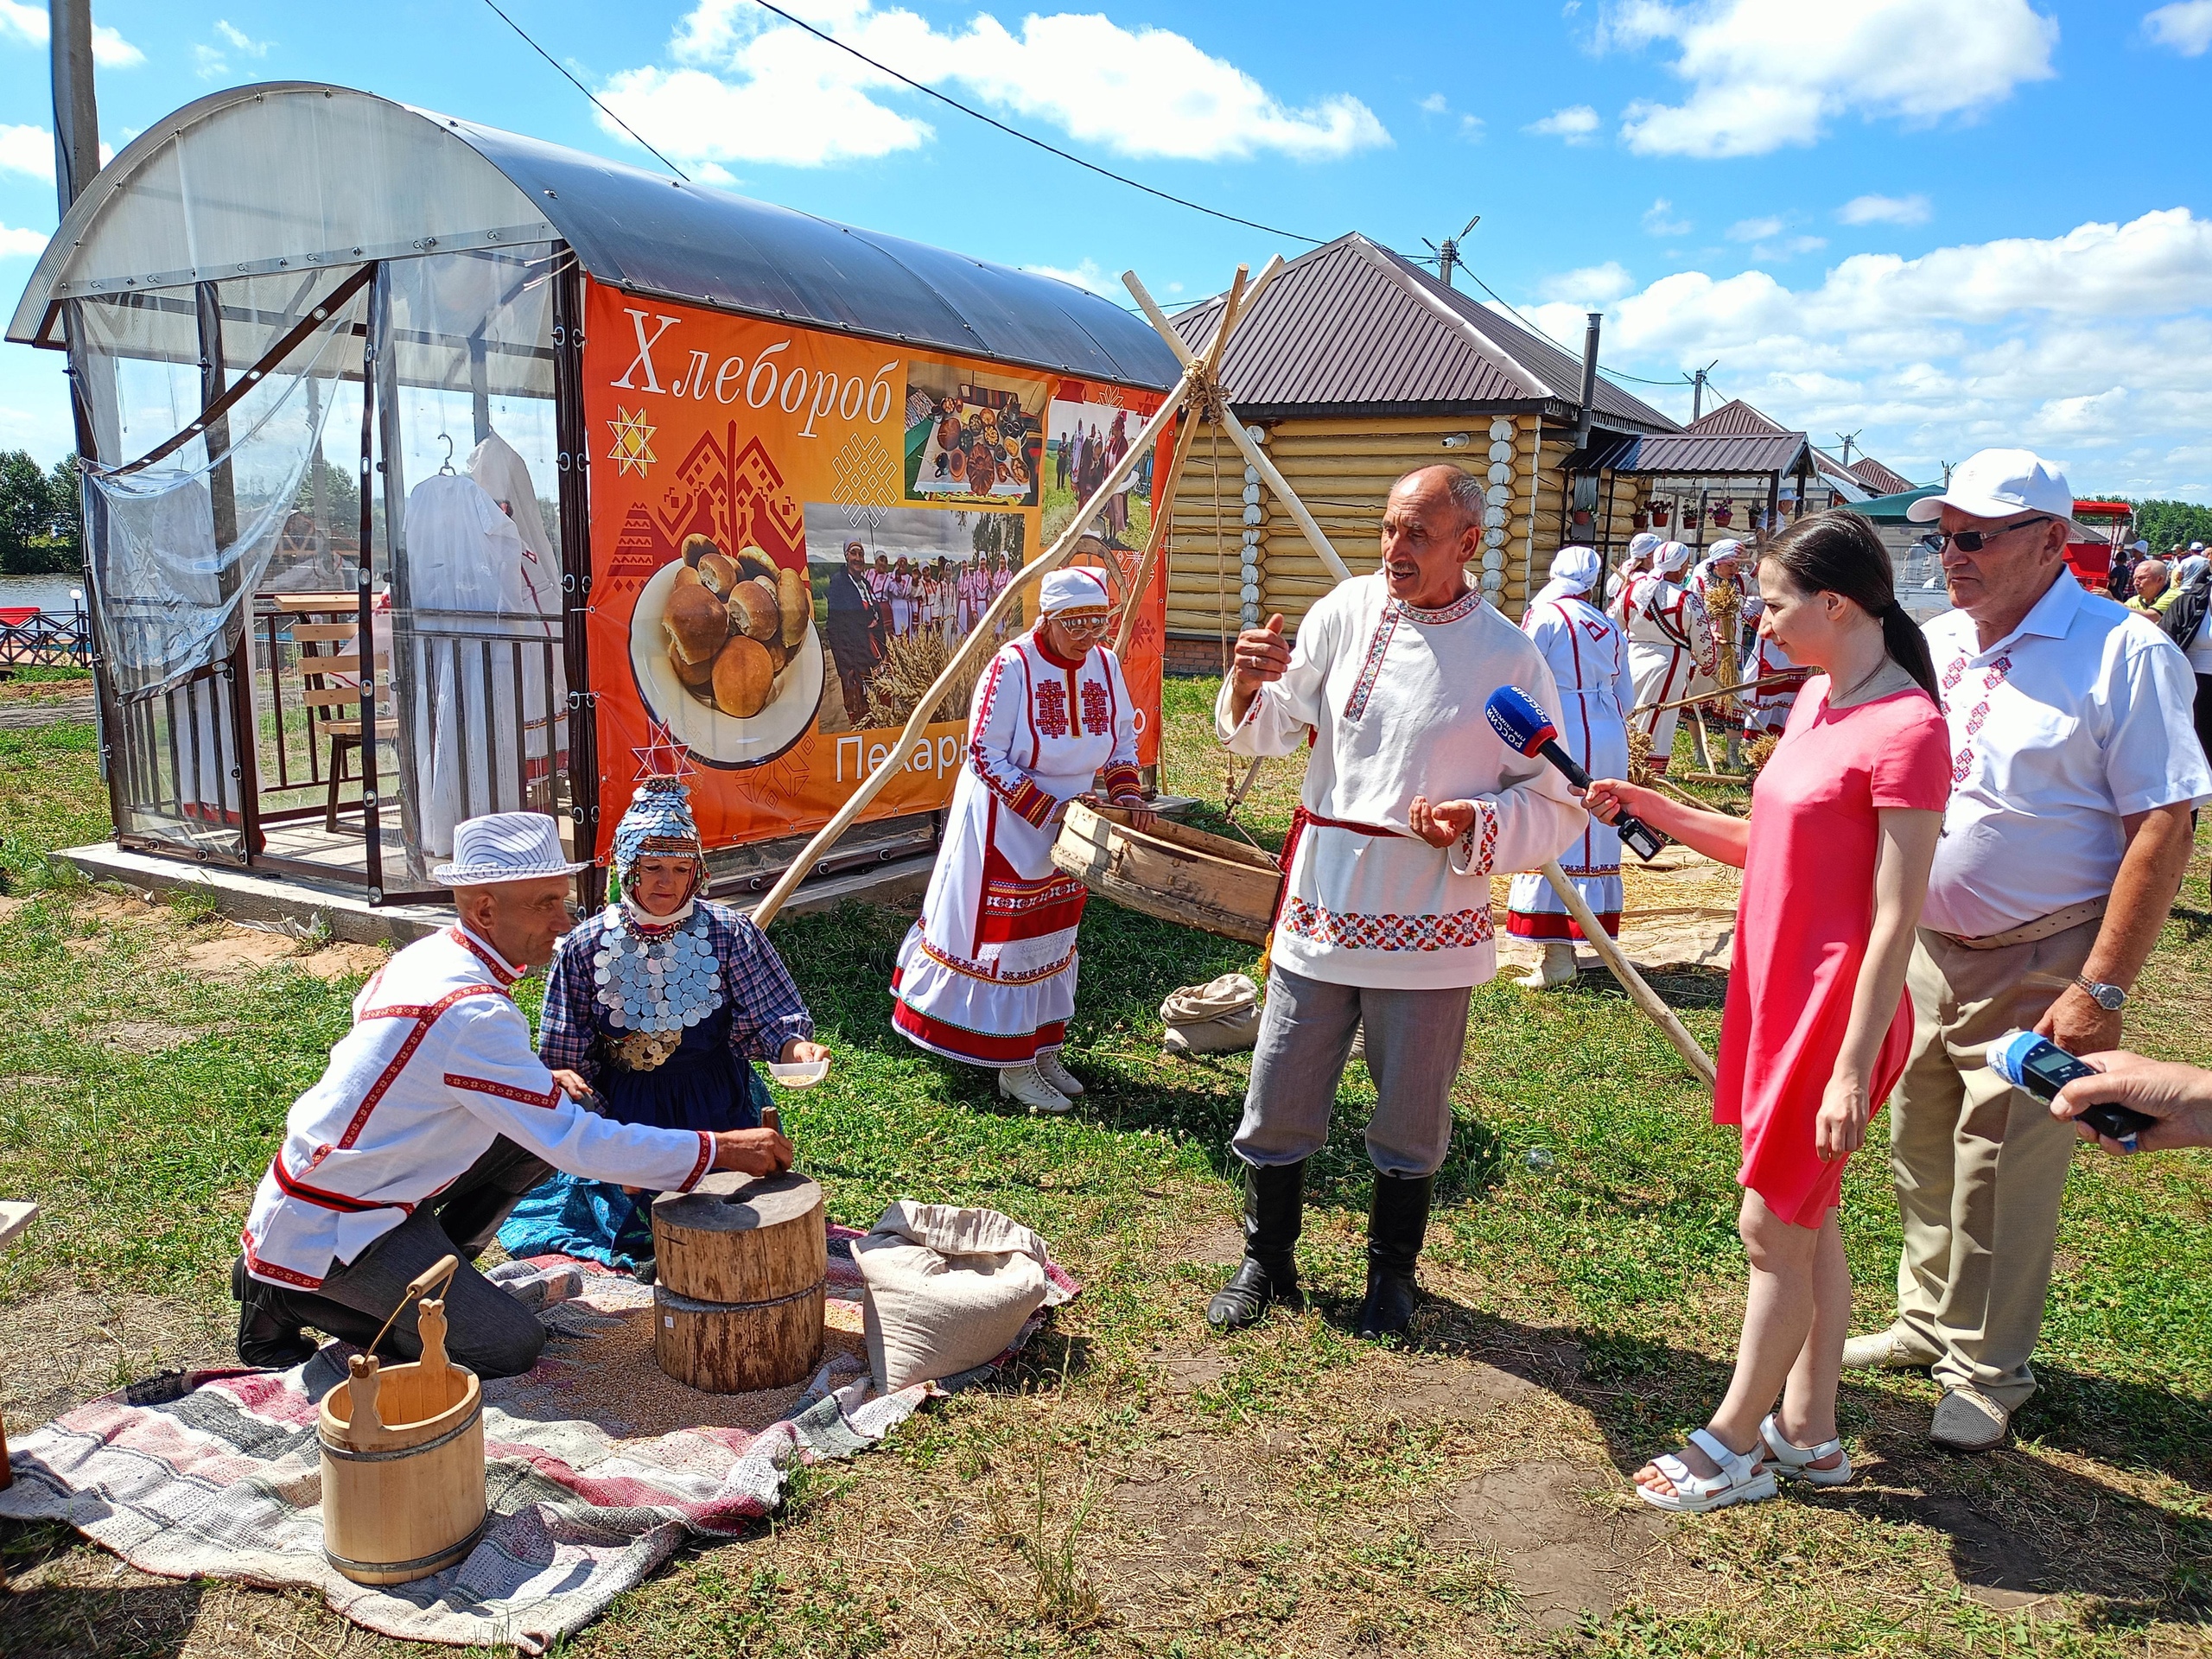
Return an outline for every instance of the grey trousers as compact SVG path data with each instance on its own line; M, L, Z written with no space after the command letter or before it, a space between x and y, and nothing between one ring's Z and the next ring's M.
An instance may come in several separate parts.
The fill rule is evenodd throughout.
M1432 1175L1446 1157L1452 1129L1450 1090L1464 1051L1471 986L1435 989L1377 989L1317 981L1272 966L1244 1111L1231 1145L1236 1156L1251 1166L1280 1166L1307 1159L1323 1147L1355 1030L1364 1024L1367 1062L1379 1099L1365 1135L1368 1154L1378 1172L1403 1178Z
M351 1263L334 1267L316 1292L283 1291L285 1313L345 1341L365 1346L402 1300L407 1284L449 1253L461 1262L443 1295L448 1317L448 1357L487 1379L519 1375L535 1365L547 1335L533 1313L480 1274L472 1265L520 1198L551 1173L551 1166L502 1136L435 1202L418 1207L400 1226L378 1238ZM415 1302L407 1302L377 1352L381 1359L414 1361L421 1356Z

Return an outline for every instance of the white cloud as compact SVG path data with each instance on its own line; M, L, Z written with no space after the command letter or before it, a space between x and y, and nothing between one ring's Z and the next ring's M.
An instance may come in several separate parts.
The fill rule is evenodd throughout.
M246 54L257 59L265 57L274 43L267 41L257 41L226 20L219 19L214 25L215 32L232 48Z
M50 32L50 20L47 8L17 0L0 0L0 37L11 36L22 42L41 48L48 46ZM96 65L109 68L128 68L144 62L144 54L111 27L95 24L92 30L93 55Z
M1583 309L1601 307L1632 289L1635 282L1630 273L1617 262L1608 261L1605 264L1573 270L1544 279L1538 289L1546 300L1570 304Z
M1815 433L1864 429L1866 451L1918 479L1986 444L2021 443L2074 460L2077 489L2205 495L2212 465L2198 435L2212 423L2212 391L2199 369L2212 350L2212 220L2175 207L2120 224L2092 222L2051 238L2012 238L1940 248L1916 258L1865 253L1842 260L1816 283L1793 289L1764 269L1719 277L1695 270L1666 276L1608 303L1608 354L1628 369L1657 377L1719 358L1715 381L1789 424ZM1582 325L1580 296L1556 298L1528 313L1554 340L1578 340Z
M1447 112L1449 102L1442 92L1433 92L1419 100L1418 107L1426 113L1440 115Z
M1856 226L1872 224L1916 225L1926 222L1933 211L1928 196L1916 193L1901 198L1872 194L1858 196L1837 208L1835 217L1841 223Z
M1642 216L1642 226L1646 232L1654 236L1670 238L1687 236L1694 229L1694 224L1687 219L1675 217L1673 205L1669 199L1662 197L1655 200L1651 207Z
M1306 106L1287 105L1243 71L1164 29L1125 29L1102 15L1027 15L1017 35L988 14L977 15L958 33L940 32L913 10L876 9L870 0L817 0L796 10L857 49L927 86L956 86L999 111L1048 123L1082 143L1129 157L1220 160L1272 153L1300 160L1329 160L1392 142L1378 118L1357 98L1331 93ZM877 99L906 96L899 82L742 0L701 0L679 22L670 48L677 67L635 67L611 78L605 100L658 146L686 158L817 165L913 149L935 136L931 125Z
M227 59L216 48L203 43L193 45L192 51L195 75L203 79L213 79L226 73L228 68Z
M1523 130L1533 134L1560 137L1570 144L1589 143L1600 124L1600 118L1592 106L1583 105L1561 108L1551 115L1527 125Z
M0 225L0 258L35 257L44 252L50 238L50 232Z
M1052 277L1120 302L1126 302L1126 290L1119 281L1100 268L1093 259L1085 257L1074 269L1040 264L1026 264L1020 268L1027 271Z
M734 188L741 182L737 176L718 163L711 162L695 162L690 175L694 181L726 188Z
M1731 226L1726 233L1729 239L1738 241L1758 241L1777 236L1784 227L1784 220L1775 215L1740 220Z
M1484 135L1486 124L1482 118L1470 114L1462 114L1459 118L1459 129L1461 136L1469 142L1480 142Z
M1680 105L1637 99L1624 112L1623 137L1637 153L1712 158L1755 155L1818 140L1828 121L1848 113L1922 125L1948 117L1969 117L2005 99L2021 83L2050 78L2058 25L2024 0L1871 0L1822 11L1815 25L1797 0L1626 0L1600 30L1600 45L1640 48L1667 41L1677 49L1669 69L1692 89Z
M2178 0L2147 13L2141 21L2145 33L2153 41L2167 47L2185 56L2202 56L2212 45L2212 0Z
M14 174L51 183L54 178L54 138L47 128L33 125L0 124L0 173Z

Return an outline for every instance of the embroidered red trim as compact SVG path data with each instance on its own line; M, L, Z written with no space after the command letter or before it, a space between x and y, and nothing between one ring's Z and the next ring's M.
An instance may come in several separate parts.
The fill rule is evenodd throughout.
M557 1084L541 1096L498 1082L448 1071L442 1079L448 1086L486 1094L547 1109L557 1107L561 1092Z
M396 1209L410 1215L416 1205L402 1201L378 1201L363 1199L316 1187L298 1179L284 1167L281 1150L272 1158L271 1173L286 1196L340 1213L358 1213L384 1209Z
M447 930L448 936L468 950L488 968L502 988L514 983L523 976L522 970L503 963L457 925Z
M693 1190L711 1167L714 1148L713 1136L708 1131L697 1131L700 1142L700 1150L692 1171L677 1190L687 1192Z
M323 1281L322 1277L308 1275L267 1262L257 1255L251 1234L242 1228L240 1236L241 1251L250 1274L255 1276L310 1290L319 1289Z
M341 1149L353 1147L377 1103L409 1063L438 1019L455 1003L471 996L485 995L507 995L504 988L493 985L475 984L459 987L416 1014L416 1026L367 1092L338 1144ZM361 1018L390 1017L381 1010L369 1010Z

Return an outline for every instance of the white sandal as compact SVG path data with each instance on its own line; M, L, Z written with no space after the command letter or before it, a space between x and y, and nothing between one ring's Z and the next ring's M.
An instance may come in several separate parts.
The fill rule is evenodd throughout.
M1788 1440L1780 1429L1777 1414L1770 1414L1761 1424L1760 1436L1780 1475L1805 1481L1815 1486L1832 1487L1846 1484L1853 1478L1852 1465L1840 1438L1834 1438L1811 1447L1800 1447ZM1831 1469L1813 1466L1831 1455L1840 1455L1840 1461Z
M1777 1490L1774 1474L1762 1466L1764 1443L1742 1454L1734 1452L1706 1429L1692 1431L1688 1440L1714 1462L1720 1472L1713 1477L1695 1476L1681 1459L1672 1454L1659 1454L1650 1462L1675 1490L1666 1495L1637 1483L1637 1494L1646 1503L1669 1512L1702 1513L1738 1503L1773 1498Z

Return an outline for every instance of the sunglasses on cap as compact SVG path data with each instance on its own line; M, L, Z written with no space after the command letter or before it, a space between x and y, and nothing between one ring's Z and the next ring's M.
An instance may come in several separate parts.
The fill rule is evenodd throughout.
M1989 541L2031 526L2056 521L2051 515L2039 515L1991 531L1936 531L1933 538L1935 546L1938 552L1955 548L1962 552L1971 553L1980 551Z

